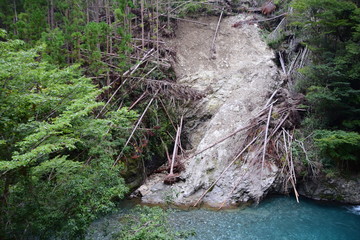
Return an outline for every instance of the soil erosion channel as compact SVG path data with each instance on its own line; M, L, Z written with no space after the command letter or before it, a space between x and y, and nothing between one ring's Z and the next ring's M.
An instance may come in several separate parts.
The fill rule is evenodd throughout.
M275 55L261 38L257 25L244 24L241 28L235 28L231 25L252 16L239 15L232 17L226 17L221 20L215 42L215 52L211 51L214 35L217 28L218 18L214 17L201 18L197 20L208 25L197 24L188 22L179 22L176 37L168 42L177 54L177 61L175 65L175 70L179 82L205 92L207 96L183 110L185 114L184 119L185 124L182 135L187 137L188 141L186 148L193 152L199 152L238 129L246 126L251 118L257 115L264 106L268 96L279 83L279 72L273 60ZM180 175L185 180L171 185L166 185L162 182L167 173L155 174L149 177L145 183L138 190L141 194L143 203L162 204L170 201L175 204L184 206L193 205L199 198L212 184L242 148L243 134L239 133L217 145L185 161L185 169ZM274 183L280 171L274 164L268 163L260 174L259 169L243 162L240 158L221 178L202 200L207 206L218 207L223 203L227 206L234 205L252 200L257 201L263 197ZM242 159L251 154L251 150Z

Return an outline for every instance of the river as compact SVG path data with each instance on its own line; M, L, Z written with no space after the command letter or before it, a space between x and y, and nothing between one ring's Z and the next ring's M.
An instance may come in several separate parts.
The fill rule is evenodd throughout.
M295 240L360 240L360 206L347 206L313 201L306 199L300 199L300 203L297 203L294 198L280 196L276 196L266 199L257 206L253 206L242 209L215 211L203 209L199 209L187 211L181 210L171 210L169 216L171 223L179 229L184 230L195 230L196 235L188 239L195 240L275 240L279 239L284 240L288 239ZM117 213L99 220L93 224L89 233L87 239L111 239L111 234L119 230L118 219L126 210L122 209Z

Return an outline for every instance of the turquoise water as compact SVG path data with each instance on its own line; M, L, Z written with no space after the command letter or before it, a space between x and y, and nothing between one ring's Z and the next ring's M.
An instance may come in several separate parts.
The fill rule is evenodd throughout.
M293 198L285 197L274 197L263 202L256 207L251 207L241 210L216 212L203 210L187 211L178 211L172 216L177 225L186 228L194 228L198 235L189 239L214 240L224 239L261 240L276 239L309 240L346 240L360 240L360 217L354 209L350 207L320 204L312 201L302 199L299 204Z
M321 203L304 199L297 203L294 198L286 197L273 197L264 201L257 206L236 210L213 211L202 209L188 211L178 210L171 211L170 216L171 223L179 229L186 230L195 230L196 235L188 239L195 240L283 240L287 239L292 240L360 240L360 206L343 206ZM120 227L115 224L122 213L118 213L101 220L95 223L87 239L110 239L111 233Z

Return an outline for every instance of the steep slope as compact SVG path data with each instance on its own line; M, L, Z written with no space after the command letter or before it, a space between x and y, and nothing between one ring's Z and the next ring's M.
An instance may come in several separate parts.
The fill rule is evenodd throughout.
M279 76L277 68L273 61L274 55L261 38L258 27L254 25L244 25L240 28L233 28L232 24L250 17L245 15L224 18L221 22L215 44L216 53L214 54L210 51L218 19L213 17L197 19L205 25L186 22L179 22L176 38L169 42L178 55L175 70L179 82L193 87L206 93L206 97L200 101L184 109L184 131L182 135L187 137L187 149L191 149L193 153L202 150L238 129L246 126L251 118L255 116L265 106L266 98L274 87L279 85ZM151 176L139 189L144 203L162 203L169 201L179 205L193 205L197 200L221 173L228 164L241 149L244 138L241 132L198 155L186 160L185 165L185 171L180 174L184 181L170 186L163 184L165 173ZM270 161L261 172L248 164L243 164L239 161L230 168L204 198L203 202L210 206L216 207L226 201L226 205L231 205L252 200L257 201L266 193L278 174L278 168Z

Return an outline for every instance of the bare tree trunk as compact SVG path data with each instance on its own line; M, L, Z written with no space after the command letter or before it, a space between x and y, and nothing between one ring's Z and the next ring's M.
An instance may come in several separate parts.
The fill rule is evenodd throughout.
M87 23L91 22L90 21L89 8L90 7L89 4L89 0L86 0L86 11Z
M100 0L96 0L94 4L94 20L95 22L99 22L99 18L100 12L99 10Z
M177 128L177 132L176 134L174 148L171 162L170 171L169 175L174 175L173 168L174 170L174 165L178 150L178 145L179 137L181 129L180 126Z
M141 23L142 39L142 49L146 48L145 47L145 43L144 38L145 38L144 33L144 0L141 0Z
M154 12L153 8L149 9L148 10L148 14L147 19L148 17L149 24L148 39L146 40L152 40L153 27L153 23L154 17L153 19L154 13ZM151 2L149 2L150 6L153 6L153 2L152 0L148 0Z
M51 29L54 29L55 28L55 24L53 23L55 23L54 14L54 0L50 0L50 13L49 11L50 25Z
M16 24L18 20L17 10L16 5L16 0L13 0L14 16L13 22L14 24L14 35L17 35L17 31Z
M107 37L107 52L112 56L113 50L113 40L112 35L113 37L113 31L111 31ZM112 22L111 15L111 5L109 0L107 0L106 5L106 17L108 26L111 26ZM108 72L108 80L107 84L109 87L110 83L110 77ZM110 57L109 62L112 66L113 62L112 60L113 58L114 57Z
M77 49L78 53L78 58L79 62L81 58L81 49L80 51L81 47L80 46L81 42L81 38L79 36L77 40L78 44L78 51Z
M111 26L110 6L110 5L108 0L106 0L105 5L105 15L106 21L109 27L110 26ZM107 36L106 41L106 51L107 53L111 53L111 33L112 35L111 31ZM106 85L109 86L111 82L110 79L110 68L107 72L107 74ZM111 65L112 63L112 58L110 55L109 62ZM110 91L106 91L109 98L110 94Z
M159 60L160 56L159 51L159 33L160 29L159 20L159 0L156 0L156 41L157 57L157 64L159 64Z
M71 53L70 44L69 46L69 41L66 41L65 46L66 52L67 50L66 54L67 64L70 64L71 62L71 54L68 53ZM68 19L69 19L70 13L69 9L66 9L65 13L65 17Z
M167 0L167 27L170 32L170 0Z
M128 27L128 32L131 33L132 29L132 23L131 19L128 19L128 25L127 23ZM127 8L125 9L127 9L126 16L130 16L129 15L131 11L129 6L127 4Z
M105 5L105 16L107 25L110 26L111 24L110 7L108 0L106 0ZM106 39L106 52L109 53L110 53L110 44L111 34L109 34ZM111 62L111 57L110 59L110 64Z

